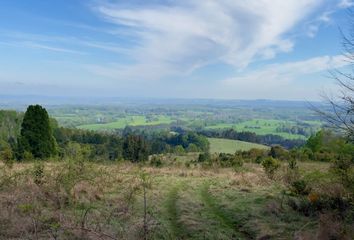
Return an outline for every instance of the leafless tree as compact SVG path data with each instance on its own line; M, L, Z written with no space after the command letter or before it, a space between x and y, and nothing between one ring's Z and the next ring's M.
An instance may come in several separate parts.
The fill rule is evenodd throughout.
M335 128L345 132L350 141L354 141L354 13L351 9L349 12L349 22L350 26L347 33L340 30L342 38L342 45L344 58L348 63L348 70L341 70L339 69L330 71L331 76L336 82L339 87L339 91L335 96L331 96L328 94L323 94L322 96L324 100L328 105L330 109L324 110L317 107L312 108L323 117L329 124Z

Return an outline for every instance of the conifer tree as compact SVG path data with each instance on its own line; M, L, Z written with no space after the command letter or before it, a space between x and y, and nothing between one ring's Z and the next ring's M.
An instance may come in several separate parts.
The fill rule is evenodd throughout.
M51 126L49 117L46 109L38 105L30 105L25 113L21 127L21 131L19 141L19 147L23 153L22 155L26 152L30 153L36 158L42 159L47 158L56 154L56 143Z

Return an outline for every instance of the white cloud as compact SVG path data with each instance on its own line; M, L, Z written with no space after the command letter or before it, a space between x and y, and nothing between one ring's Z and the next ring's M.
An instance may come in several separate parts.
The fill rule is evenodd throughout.
M177 1L169 1L167 5L154 5L148 4L134 5L104 4L100 3L94 7L106 20L117 25L117 28L128 28L139 40L138 46L131 49L130 55L137 64L129 67L127 71L138 72L145 76L151 73L149 67L156 69L165 69L163 74L188 73L199 67L215 62L221 62L232 65L236 68L244 68L257 59L267 59L274 58L278 53L291 51L294 45L293 39L287 35L303 20L321 4L323 0L251 0L247 1L239 0L221 0L217 1L211 0L181 0ZM142 69L148 70L142 73Z
M349 64L345 57L341 55L335 56L324 56L312 58L305 60L301 61L284 63L280 64L274 64L268 65L258 70L242 74L242 75L237 77L226 79L223 82L224 85L233 86L237 86L254 87L256 83L261 84L266 88L272 88L278 85L287 84L295 80L299 77L302 77L306 75L320 72L343 67Z
M281 64L270 64L256 70L243 73L235 77L224 79L216 94L218 95L222 95L227 98L260 98L258 97L273 99L303 99L311 100L319 98L319 89L334 89L333 81L329 77L328 70L341 68L350 65L346 58L340 55L336 56L324 56L312 58L300 61L283 63Z
M338 4L338 7L343 8L349 8L354 6L354 2L351 0L340 0Z

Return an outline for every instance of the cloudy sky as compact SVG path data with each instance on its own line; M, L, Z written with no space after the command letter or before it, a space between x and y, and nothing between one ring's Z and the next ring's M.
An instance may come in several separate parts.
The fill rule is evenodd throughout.
M333 90L333 80L328 77L328 70L335 68L346 68L347 63L343 60L339 27L346 29L349 23L348 9L354 5L350 0L170 0L0 0L0 95L25 95L71 96L185 98L263 99L316 100L321 92Z

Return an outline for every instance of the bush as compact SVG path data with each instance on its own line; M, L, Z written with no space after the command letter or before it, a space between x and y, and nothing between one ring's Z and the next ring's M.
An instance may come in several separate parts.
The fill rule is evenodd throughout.
M209 153L207 152L203 153L200 153L198 158L198 162L205 162L210 160L210 158L211 158Z
M7 147L3 149L0 153L0 159L2 159L6 166L10 167L11 168L13 166L14 158L13 152L11 148L9 147Z
M150 161L150 165L156 167L160 167L162 166L162 162L160 158L156 156L153 156Z
M261 163L262 166L265 172L270 179L273 179L274 177L275 172L279 169L280 165L280 162L272 157L266 157Z
M269 151L269 156L271 156L271 157L283 160L288 159L289 155L289 152L287 150L280 146L272 146L270 152Z
M31 161L35 158L34 157L31 152L27 151L25 151L23 155L23 160L27 161Z
M297 180L299 181L294 181L291 185L291 190L294 194L301 195L305 195L309 194L310 190L308 186L306 181L302 180Z

